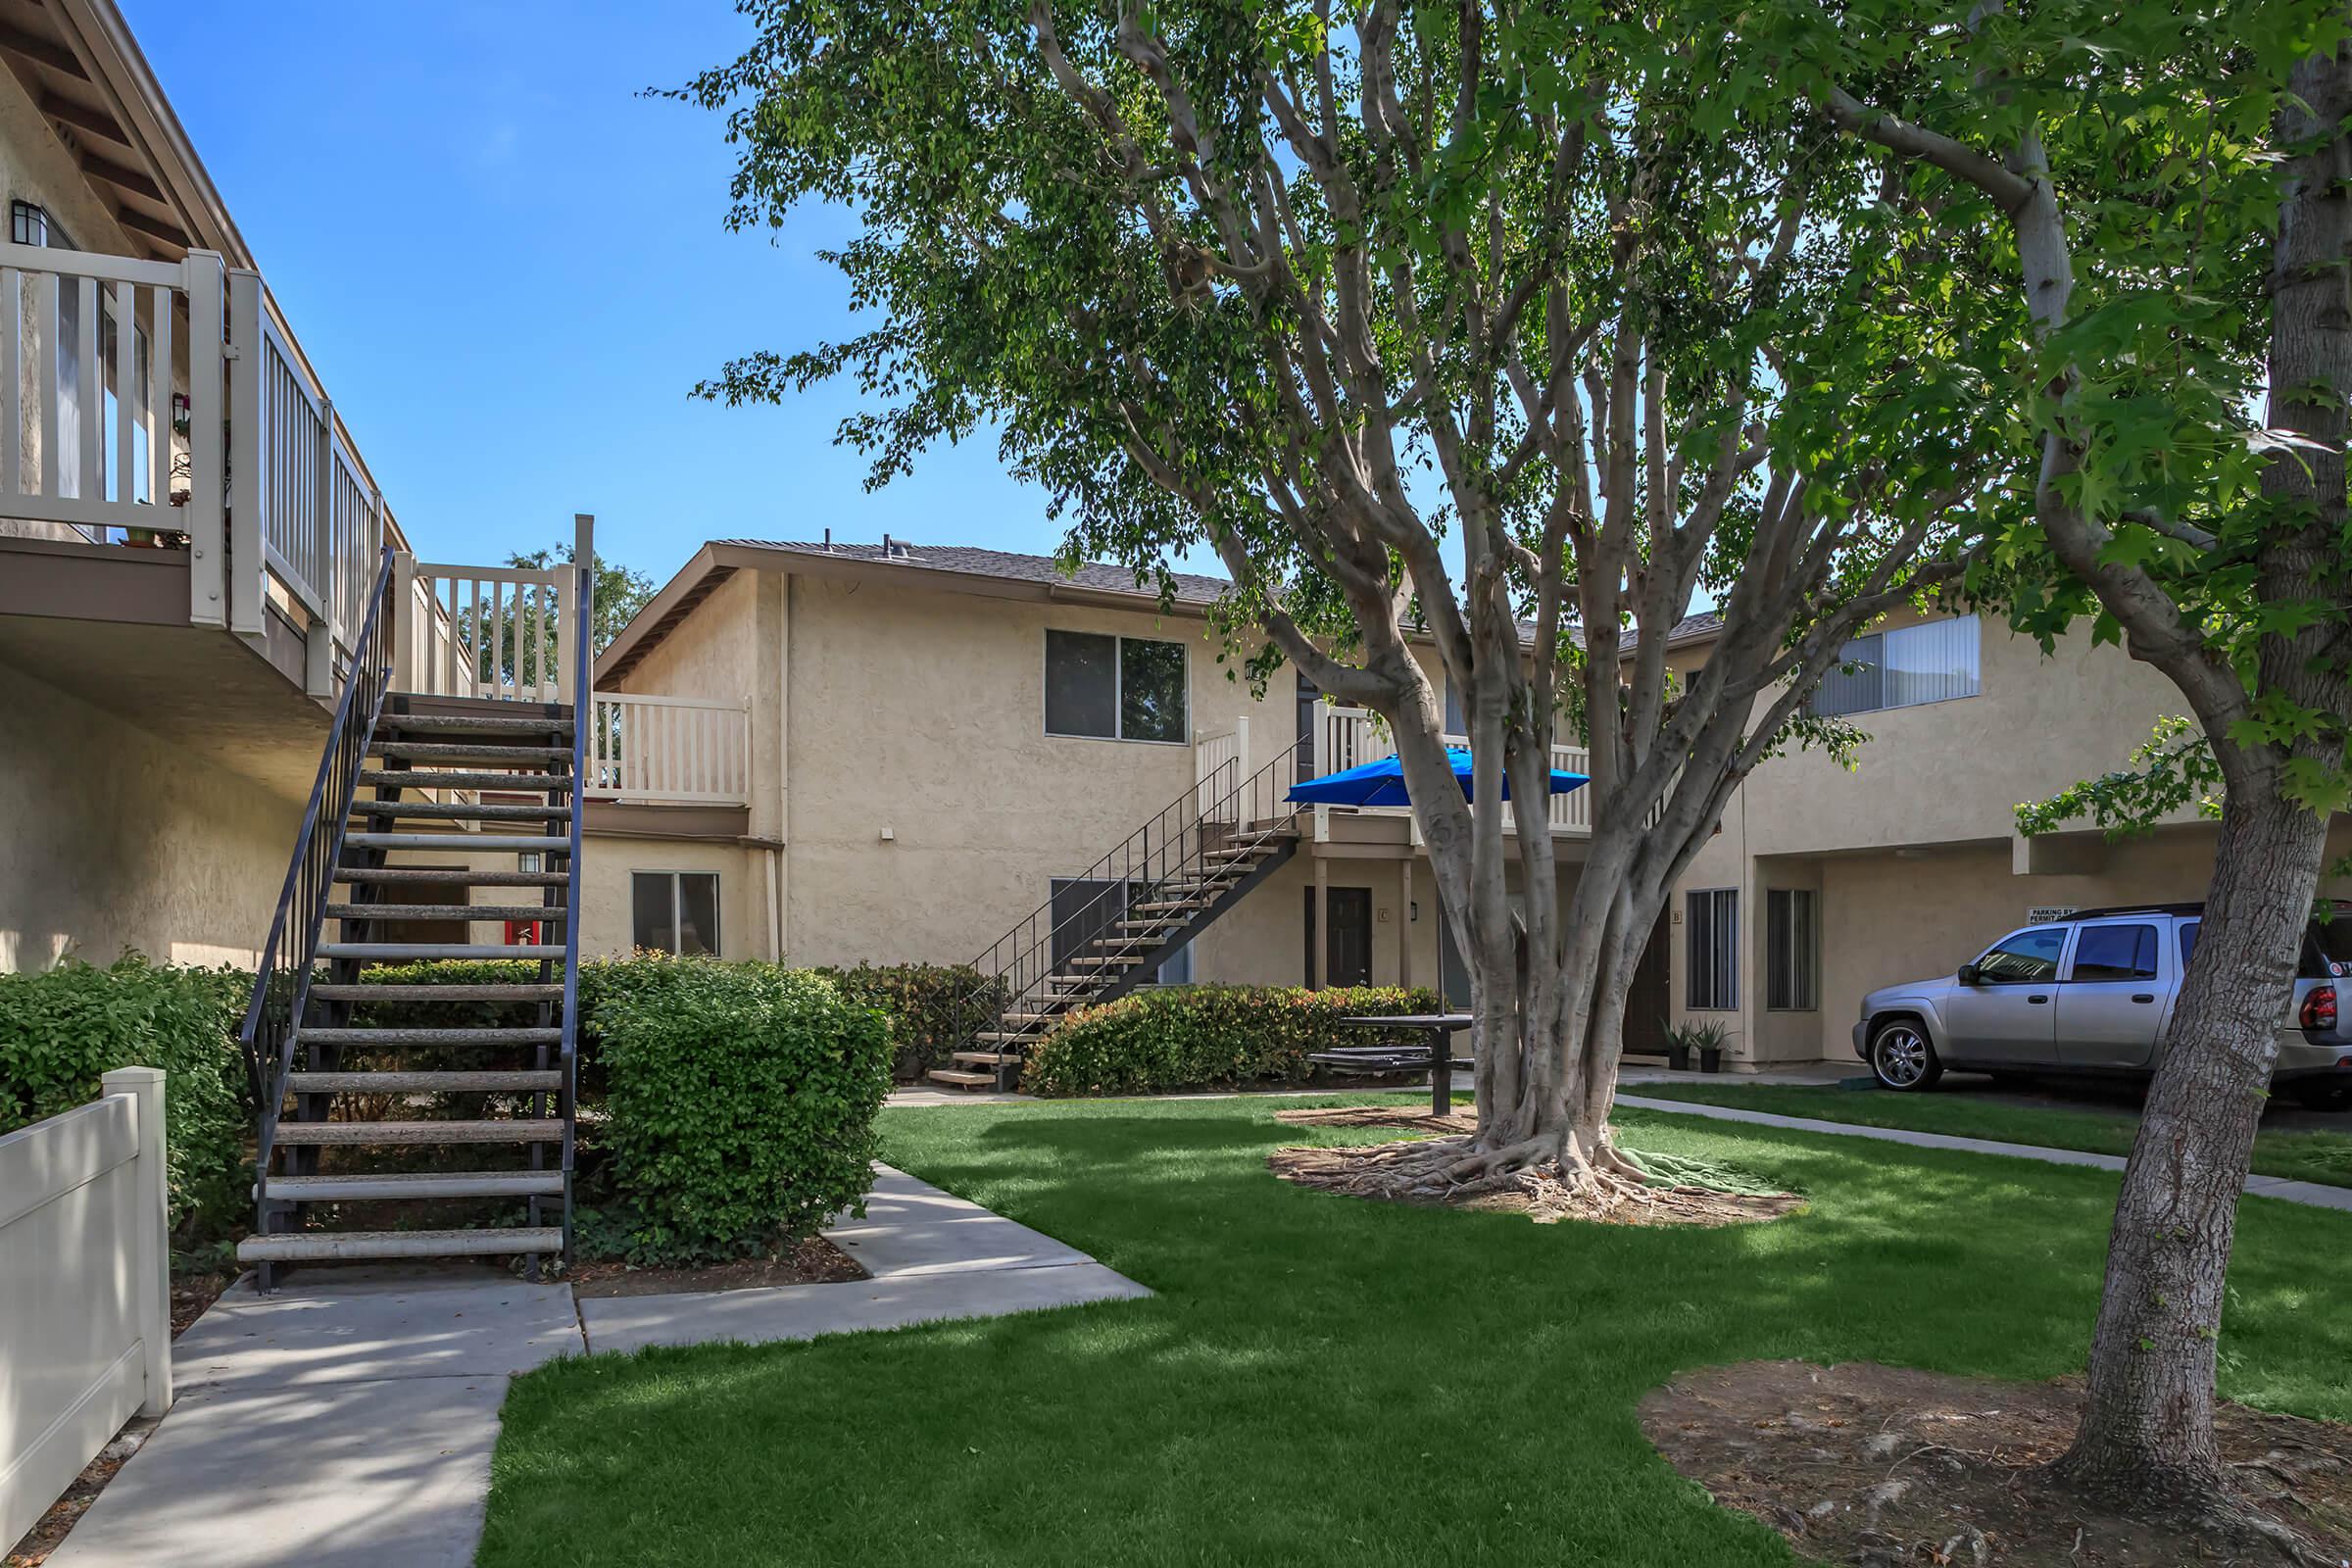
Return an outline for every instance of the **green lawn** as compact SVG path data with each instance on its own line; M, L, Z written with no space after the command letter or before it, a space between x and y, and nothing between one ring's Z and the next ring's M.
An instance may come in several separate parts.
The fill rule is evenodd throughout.
M2138 1119L2131 1110L2017 1105L1953 1092L1897 1094L1872 1089L1728 1082L1627 1085L1625 1092L1637 1096L1733 1106L1780 1114L1881 1127L1899 1128L2121 1155L2130 1153ZM2352 1188L2352 1132L2266 1129L2259 1131L2251 1168L2258 1174Z
M1534 1225L1515 1216L1391 1206L1296 1190L1266 1174L1263 1156L1278 1144L1379 1136L1277 1125L1272 1112L1298 1100L1071 1102L892 1111L884 1119L890 1160L1086 1250L1159 1293L1147 1300L758 1348L718 1347L562 1361L516 1381L506 1402L480 1564L495 1568L651 1564L1018 1565L1785 1564L1794 1560L1771 1531L1716 1508L1655 1457L1636 1425L1635 1401L1682 1368L1751 1357L1864 1358L2022 1378L2078 1370L2085 1351L2116 1179L2102 1172L1627 1112L1620 1121L1637 1146L1730 1160L1809 1194L1810 1210L1775 1224L1709 1231ZM2226 1392L2262 1405L2343 1421L2352 1410L2352 1216L2256 1200L2245 1203L2223 1359Z

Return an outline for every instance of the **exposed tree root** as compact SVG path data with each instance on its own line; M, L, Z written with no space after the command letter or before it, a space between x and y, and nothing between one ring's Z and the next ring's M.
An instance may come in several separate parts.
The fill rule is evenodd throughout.
M1269 1156L1269 1166L1283 1179L1328 1192L1398 1201L1439 1202L1523 1210L1542 1223L1575 1218L1626 1224L1724 1224L1772 1219L1802 1205L1793 1194L1731 1190L1743 1184L1709 1183L1697 1166L1687 1164L1665 1175L1651 1160L1619 1149L1605 1137L1589 1152L1578 1139L1532 1139L1491 1150L1479 1150L1470 1136L1459 1135L1366 1146L1281 1149ZM1285 1120L1306 1121L1314 1113L1282 1113ZM1350 1117L1344 1125L1367 1125L1369 1119Z

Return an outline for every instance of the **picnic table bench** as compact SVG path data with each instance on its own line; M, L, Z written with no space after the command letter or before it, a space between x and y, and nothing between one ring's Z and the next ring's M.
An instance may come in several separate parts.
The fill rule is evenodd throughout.
M1308 1054L1311 1062L1333 1066L1354 1076L1431 1075L1433 1114L1444 1115L1450 1111L1451 1077L1454 1070L1472 1070L1473 1060L1453 1057L1448 1036L1473 1026L1474 1017L1466 1013L1348 1016L1337 1020L1341 1026L1388 1032L1412 1031L1423 1038L1416 1044L1338 1048Z

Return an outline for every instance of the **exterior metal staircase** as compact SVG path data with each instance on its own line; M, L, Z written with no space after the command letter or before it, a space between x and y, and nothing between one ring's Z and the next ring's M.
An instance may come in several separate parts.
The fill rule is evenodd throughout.
M1282 799L1298 778L1295 745L1247 777L1231 756L1207 768L1198 783L1071 882L1096 892L1070 906L1049 899L972 962L982 980L963 1002L959 1048L951 1054L953 1065L928 1070L932 1081L971 1091L1016 1088L1027 1053L1077 1009L1118 999L1151 980L1160 966L1275 872L1298 850L1298 812Z
M254 1232L237 1249L267 1291L282 1264L325 1260L519 1255L535 1278L542 1257L570 1254L576 1028L582 727L571 704L392 693L387 603L398 599L387 558L325 750L241 1037L261 1103ZM400 941L421 923L533 922L536 940L519 944ZM578 691L586 691L588 578L583 571L563 629ZM530 978L487 984L470 965L490 958L536 963ZM416 889L492 889L495 902L413 902ZM366 978L370 964L425 965L422 980L392 984Z

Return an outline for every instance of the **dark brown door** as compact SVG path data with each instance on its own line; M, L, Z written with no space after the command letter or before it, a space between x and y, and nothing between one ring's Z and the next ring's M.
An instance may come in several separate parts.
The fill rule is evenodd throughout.
M1331 911L1328 956L1328 980L1332 986L1361 986L1370 984L1372 909L1370 889L1361 887L1331 887L1329 893ZM1314 957L1318 924L1315 888L1304 888L1305 913L1304 985L1314 985Z
M1662 912L1637 965L1626 1004L1623 1052L1632 1054L1665 1054L1665 1033L1671 1021L1671 984L1670 912Z

